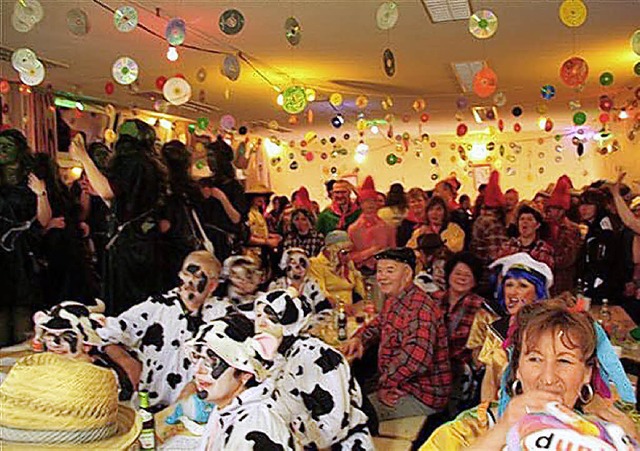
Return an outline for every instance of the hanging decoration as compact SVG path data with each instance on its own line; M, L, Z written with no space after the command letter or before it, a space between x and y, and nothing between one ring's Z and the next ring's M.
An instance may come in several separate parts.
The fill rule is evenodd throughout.
M482 10L470 16L468 24L468 30L473 36L479 39L486 39L491 37L496 33L498 26L498 20L496 15L491 10Z
M586 21L587 15L587 6L580 0L566 0L560 5L559 12L559 16L563 24L571 28L579 27Z
M232 81L236 81L239 77L240 73L240 64L238 58L234 55L226 55L223 61L222 73L225 77Z
M287 41L290 45L295 46L299 44L302 36L301 29L300 25L298 21L295 17L290 17L286 19L284 26L285 32L285 37Z
M78 36L83 36L87 34L89 30L88 16L82 9L78 8L73 8L67 12L66 18L67 22L67 28L73 35Z
M115 87L113 83L111 82L106 82L105 85L104 90L107 95L111 95L114 93L115 89Z
M589 70L587 62L583 59L579 57L571 57L563 63L560 69L560 78L568 87L576 87L585 83L588 76Z
M599 81L602 86L609 86L613 84L614 80L614 75L610 72L604 72L599 76Z
M297 114L301 113L305 109L307 105L307 101L305 91L303 87L297 86L291 86L285 90L282 94L283 102L282 106L285 112L289 114Z
M183 44L185 40L186 36L186 24L184 20L180 18L172 18L167 24L165 31L165 37L171 46L179 46Z
M364 95L360 95L355 99L355 104L358 109L365 109L368 105L368 101L369 103L368 97Z
M112 75L115 81L122 85L129 85L137 80L139 71L137 63L131 58L125 56L117 59L114 63L112 67Z
M234 129L236 124L236 120L235 120L234 116L233 116L229 114L225 114L220 118L220 122L219 123L221 128L226 131L229 131Z
M577 111L573 116L573 123L578 126L585 124L587 117L586 113L582 111Z
M488 97L496 91L497 85L497 75L492 69L488 67L484 67L475 74L473 81L473 90L479 97L484 98Z
M457 126L456 131L457 136L461 137L465 135L467 133L468 129L467 125L463 123L461 123Z
M376 23L379 29L384 30L388 30L392 28L396 25L399 16L398 5L392 1L388 1L381 4L378 8L376 12Z
M396 70L396 66L395 57L392 51L388 48L383 51L383 65L385 73L388 77L394 77Z
M242 29L244 25L245 20L243 14L239 11L235 9L230 9L225 11L220 15L219 22L219 27L221 31L225 34L230 36L238 34Z
M637 55L640 55L640 29L637 29L632 35L630 40L631 48Z
M415 100L414 101L412 105L413 110L417 113L423 111L426 107L426 102L423 98L419 98Z
M556 88L552 85L548 84L541 87L541 94L542 98L546 100L552 100L556 93ZM545 113L540 113L543 114Z
M494 104L499 107L505 106L507 102L507 98L506 95L502 92L498 92L494 95L493 100Z
M15 30L19 32L25 33L29 31L44 18L44 11L42 6L38 0L18 0L14 5L14 9L12 17L12 24Z
M136 28L138 24L138 12L134 7L130 6L121 6L115 11L114 16L114 24L116 29L120 32L126 33L130 32Z
M523 110L522 107L518 106L514 106L511 111L512 115L515 117L519 117L523 114Z
M189 83L184 79L176 76L168 79L163 86L163 95L168 102L174 105L181 105L188 102L191 98L192 91Z
M332 93L329 98L329 102L332 106L337 108L341 106L343 102L343 96L339 93Z

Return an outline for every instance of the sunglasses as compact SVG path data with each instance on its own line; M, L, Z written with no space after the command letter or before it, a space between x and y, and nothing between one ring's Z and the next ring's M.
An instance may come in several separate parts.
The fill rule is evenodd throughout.
M230 366L229 364L210 350L207 351L207 355L202 354L192 349L189 353L189 358L196 366L199 362L205 370L210 374L212 378L217 380Z

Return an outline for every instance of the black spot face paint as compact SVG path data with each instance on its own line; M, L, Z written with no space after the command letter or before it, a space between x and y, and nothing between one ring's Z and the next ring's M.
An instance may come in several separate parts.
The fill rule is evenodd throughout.
M196 287L197 291L202 294L205 290L209 280L207 276L203 273L202 273Z
M194 264L190 264L185 268L188 273L193 274L194 274L200 270L202 268L198 265Z
M206 400L208 396L208 392L205 390L201 390L197 392L198 399L199 398L203 400Z

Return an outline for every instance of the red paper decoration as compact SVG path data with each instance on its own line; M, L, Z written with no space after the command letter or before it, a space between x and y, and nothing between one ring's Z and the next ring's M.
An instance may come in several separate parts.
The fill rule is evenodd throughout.
M576 87L584 83L588 76L589 70L587 62L583 59L579 57L573 57L566 60L562 65L560 69L560 77L565 84L570 87Z
M494 93L497 87L497 75L492 69L488 67L484 67L475 74L473 81L473 90L479 97L484 98L488 97Z

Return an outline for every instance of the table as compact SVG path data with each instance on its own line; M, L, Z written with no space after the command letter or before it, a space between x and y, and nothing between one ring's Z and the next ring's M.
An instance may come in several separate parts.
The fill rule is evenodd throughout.
M610 337L611 341L614 346L620 346L622 349L621 360L625 359L640 365L640 343L630 336L630 332L637 326L621 306L609 306L609 310L611 314L611 318ZM591 308L589 312L595 320L599 318L602 306L596 305Z
M309 334L321 339L330 346L337 347L346 342L338 340L337 332L337 309L332 310L322 312L315 317L308 331ZM366 325L365 320L365 302L360 302L352 305L353 313L347 317L347 334L348 338L353 337L360 329Z

